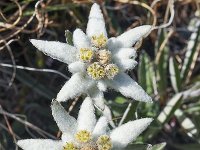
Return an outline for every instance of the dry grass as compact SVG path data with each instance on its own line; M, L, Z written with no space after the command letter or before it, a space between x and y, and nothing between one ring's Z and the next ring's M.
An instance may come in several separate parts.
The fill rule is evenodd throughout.
M31 0L15 0L11 1L0 1L0 149L17 149L13 141L26 138L50 138L55 139L60 137L60 133L57 128L50 111L50 102L64 83L71 75L66 69L65 65L49 58L39 52L30 44L29 39L34 38L50 40L66 41L64 34L65 29L72 31L77 27L85 29L87 22L87 18L91 4L91 0L49 0L38 2L35 6L35 1ZM161 29L152 32L149 37L143 40L140 50L145 50L149 57L150 61L158 65L163 58L163 51L168 48L169 57L174 57L179 69L183 66L183 62L185 58L186 48L188 44L191 33L188 29L189 23L195 18L200 19L200 4L198 0L177 0L175 3L175 15L174 20L171 26L165 30L164 40L160 41L159 37ZM98 0L97 2L101 5L110 37L115 36L133 27L144 24L150 24L157 26L167 22L170 16L168 4L168 1L134 1L122 0L108 1ZM192 145L189 149L198 149L200 136L189 136L178 120L173 114L168 121L163 125L153 125L152 128L156 126L157 132L152 138L145 138L146 133L137 141L141 142L158 143L162 141L167 141L167 149L181 149L180 144L185 144ZM170 74L167 70L165 79L161 76L156 76L155 83L151 94L155 101L155 106L139 104L137 109L138 117L149 116L157 117L163 109L171 97L175 95L170 78ZM183 83L182 91L190 90L194 83L199 83L200 79L200 71L199 56L200 46L198 42L195 52L192 63L189 68L185 83ZM195 121L199 119L200 108L199 99L198 92L194 102L187 101L175 108L182 109L190 119L194 122L199 132L200 123ZM76 116L82 97L70 101L65 105L72 115ZM125 102L120 106L110 105L114 107L115 115L114 120L117 122L122 116L129 102ZM116 93L111 94L107 94L105 98L114 100L125 99ZM169 81L162 91L159 87L159 80L164 80ZM137 74L139 67L129 73L130 75ZM139 55L143 55L144 52L139 51ZM154 68L156 73L160 68ZM140 77L136 75L137 80ZM137 46L141 46L139 42Z

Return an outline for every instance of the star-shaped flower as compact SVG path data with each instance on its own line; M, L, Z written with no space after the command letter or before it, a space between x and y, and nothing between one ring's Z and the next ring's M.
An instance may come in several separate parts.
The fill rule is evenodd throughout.
M73 73L73 74L70 80L66 82L58 94L56 99L60 102L65 101L78 95L84 94L88 94L94 101L96 105L103 109L104 105L103 96L103 91L106 91L108 87L120 92L124 96L140 101L151 102L152 100L138 84L124 72L133 69L138 63L134 60L136 56L136 50L132 46L138 41L145 37L151 30L152 26L148 25L139 26L124 33L117 37L113 37L108 39L103 16L100 9L99 5L95 3L92 7L90 12L89 19L87 26L86 34L82 31L80 29L76 29L73 34L73 40L74 46L64 43L52 41L35 40L35 39L30 40L32 44L36 47L41 51L51 57L67 64L68 64L69 71Z
M137 138L137 136L143 132L148 126L152 122L152 118L147 118L139 119L134 121L130 121L112 130L109 130L108 125L108 121L104 116L100 117L98 121L96 121L94 111L94 107L91 98L87 97L82 104L79 113L77 121L74 117L70 116L60 104L59 102L53 100L51 108L53 116L59 128L62 132L61 140L41 139L31 139L19 140L17 143L18 146L25 150L105 150L118 149L122 150L130 143Z

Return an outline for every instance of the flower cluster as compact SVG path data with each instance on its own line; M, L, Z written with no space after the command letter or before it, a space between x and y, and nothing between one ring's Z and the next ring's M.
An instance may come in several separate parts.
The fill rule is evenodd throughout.
M116 37L108 38L105 26L105 22L99 6L100 5L94 4L91 9L87 26L86 34L80 29L76 29L73 34L73 46L68 44L54 41L30 40L33 45L45 54L64 63L68 64L69 71L73 74L71 78L63 86L57 96L52 102L51 108L53 117L62 133L61 140L41 139L33 139L19 140L17 143L22 149L27 150L100 150L123 149L145 130L152 121L152 118L146 118L130 121L114 129L110 129L108 125L110 121L107 116L102 116L96 121L94 104L103 111L105 109L103 92L110 88L114 89L123 95L132 99L145 102L152 102L151 97L147 95L145 91L130 77L124 72L133 68L138 64L135 60L136 54L136 49L132 48L135 43L145 37L150 32L152 27L149 25L144 25L130 30ZM66 101L82 94L88 94L81 106L77 120L66 112L59 102Z
M52 41L35 40L35 39L30 40L33 45L45 54L64 63L68 64L68 68L73 74L70 80L65 83L58 94L56 99L60 102L66 101L75 97L82 94L86 94L92 98L94 102L99 108L104 109L104 99L103 92L110 88L120 92L123 95L138 101L151 102L151 98L146 93L136 82L125 73L126 70L130 70L134 68L138 63L134 60L136 56L136 49L132 48L135 43L145 37L151 30L152 26L148 25L139 26L126 32L122 34L117 37L113 37L108 39L103 16L100 9L99 5L93 4L90 12L89 19L87 26L86 34L80 29L76 29L73 34L73 42L74 46L64 43Z
M109 129L108 125L108 121L105 116L100 117L97 122L94 112L94 107L91 98L87 97L82 104L79 113L77 120L73 117L69 115L61 105L56 100L52 101L51 110L52 108L52 114L59 128L62 132L62 136L61 140L41 139L33 139L19 140L17 144L24 150L105 150L118 149L122 150L130 143L140 134L145 130L152 121L152 118L147 118L139 119L134 121L130 121L123 125L112 130Z

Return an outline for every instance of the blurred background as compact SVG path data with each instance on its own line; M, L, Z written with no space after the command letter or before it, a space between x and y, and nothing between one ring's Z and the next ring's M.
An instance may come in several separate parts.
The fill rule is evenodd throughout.
M15 144L16 140L28 138L44 138L59 139L61 134L58 129L51 115L50 105L52 100L65 82L71 77L66 65L50 58L38 51L28 40L32 38L66 42L70 43L71 39L71 33L78 27L85 31L88 19L88 15L93 1L87 0L45 0L39 4L35 10L36 0L1 0L0 3L0 150L11 150L18 149ZM175 0L175 14L173 23L170 27L153 31L149 36L142 41L142 45L138 50L138 55L137 60L139 64L134 70L128 71L128 74L137 81L154 100L154 104L148 104L140 102L132 101L111 90L105 94L107 104L113 111L113 121L118 124L128 105L130 110L124 122L138 118L147 117L153 117L154 121L149 127L137 140L131 149L146 149L149 143L153 145L164 142L166 142L166 146L163 144L155 146L154 149L179 150L200 150L200 59L199 55L200 49L200 0ZM170 15L169 10L168 0L142 0L138 1L116 0L97 0L96 2L101 5L105 19L109 37L116 36L134 27L145 24L151 24L157 20L156 25L167 23ZM63 104L70 114L76 117L81 103L82 103L82 97L78 97ZM153 3L152 8L148 7Z

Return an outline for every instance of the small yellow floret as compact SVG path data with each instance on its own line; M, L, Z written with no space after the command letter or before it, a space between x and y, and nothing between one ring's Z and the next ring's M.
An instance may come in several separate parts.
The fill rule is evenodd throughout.
M77 132L75 136L76 140L81 143L86 143L90 141L91 139L91 133L89 131L85 130L80 130L82 131Z
M99 36L96 35L92 36L91 40L93 45L98 48L102 48L106 46L107 42L107 38L102 34L98 35Z
M110 64L106 66L105 69L106 74L107 78L112 79L118 74L119 70L118 66L114 64Z
M86 48L81 48L80 51L79 56L80 60L81 60L85 62L90 62L92 59L94 54L93 50Z
M94 80L98 80L104 78L105 76L105 71L103 66L102 66L97 62L96 62L92 64L87 68L87 71L88 75L94 79Z
M78 150L78 148L71 142L67 142L65 146L64 145L63 150Z
M110 137L106 135L103 135L99 137L96 143L98 147L98 150L111 150L112 148L112 143Z

